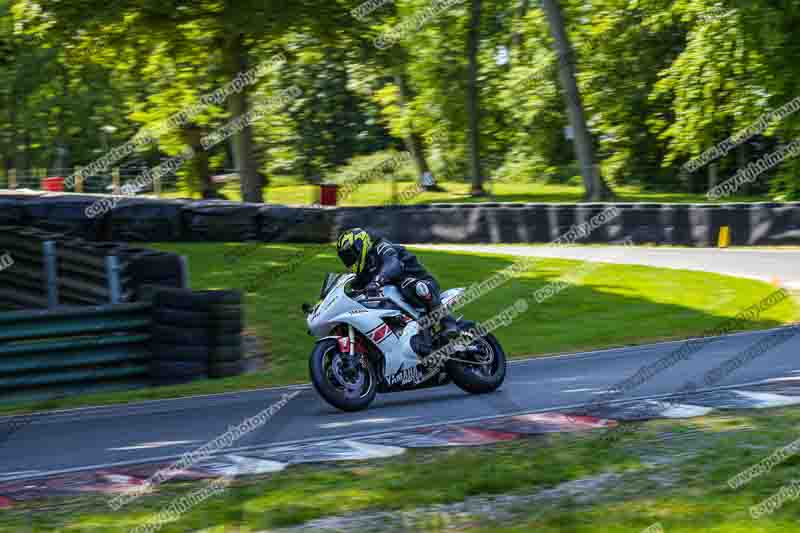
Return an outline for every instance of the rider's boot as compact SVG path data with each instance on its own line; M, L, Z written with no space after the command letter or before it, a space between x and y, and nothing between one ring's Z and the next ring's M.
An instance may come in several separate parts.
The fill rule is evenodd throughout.
M451 340L457 338L460 334L459 328L456 320L451 313L447 313L440 321L441 330L440 334L445 338Z

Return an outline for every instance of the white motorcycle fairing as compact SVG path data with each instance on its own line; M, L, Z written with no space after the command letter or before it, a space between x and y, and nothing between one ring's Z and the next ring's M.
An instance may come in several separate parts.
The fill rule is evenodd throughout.
M416 309L404 300L399 289L391 285L383 286L383 298L368 298L362 294L353 294L348 291L349 284L355 276L353 273L339 277L317 305L311 311L307 318L309 333L321 340L328 337L335 328L343 324L361 333L384 357L383 378L389 387L413 382L421 374L417 368L418 357L411 346L411 338L419 332L417 320L423 310ZM449 304L463 293L464 289L458 288L443 292L441 296L443 305ZM393 317L404 322L399 334L385 322L384 318ZM350 348L352 340L352 330L350 337L337 337L342 348Z

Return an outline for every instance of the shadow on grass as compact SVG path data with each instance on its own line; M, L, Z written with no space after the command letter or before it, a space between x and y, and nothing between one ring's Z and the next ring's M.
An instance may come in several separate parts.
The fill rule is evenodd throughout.
M529 310L495 333L511 357L603 348L670 339L686 338L710 330L772 292L775 288L763 283L711 274L623 265L603 265L589 275L582 284L572 286L539 305L531 300ZM343 270L332 246L262 245L231 266L223 261L224 248L252 245L228 244L164 244L157 247L188 255L194 289L252 289L246 296L247 324L259 335L269 340L271 354L265 378L270 384L307 381L307 357L315 340L307 334L305 317L300 308L302 302L316 303L324 274ZM555 259L542 259L528 272L507 282L457 312L472 320L485 321L523 297L529 297L537 290L574 270L580 262ZM511 258L427 250L418 252L418 257L437 278L443 288L464 287L481 282L514 262ZM787 320L790 312L784 303L748 324L750 329L764 329L780 325ZM314 250L304 256L297 252L303 249Z

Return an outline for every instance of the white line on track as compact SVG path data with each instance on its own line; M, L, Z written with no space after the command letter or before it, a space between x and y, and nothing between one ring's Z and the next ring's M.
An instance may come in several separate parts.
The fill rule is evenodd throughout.
M264 450L275 447L281 447L306 444L332 442L378 436L402 431L478 422L528 414L555 412L578 409L582 407L604 405L608 406L617 405L622 405L639 401L668 399L675 397L685 398L685 394L668 393L659 395L644 396L605 402L586 402L539 409L529 409L488 416L465 418L437 422L425 423L388 429L342 435L335 435L302 439L228 449L209 455L209 457ZM42 471L34 475L24 475L10 476L3 478L4 474L0 472L0 478L4 481L12 481L42 478L79 472L153 463L172 461L181 458L182 454L144 459L91 465L65 469ZM760 380L737 384L696 390L695 394L737 389L744 387L763 385L767 380Z
M147 449L153 449L174 446L194 444L201 442L196 440L182 440L180 441L165 441L141 443L141 444L123 447L109 448L106 450L115 451L133 451Z

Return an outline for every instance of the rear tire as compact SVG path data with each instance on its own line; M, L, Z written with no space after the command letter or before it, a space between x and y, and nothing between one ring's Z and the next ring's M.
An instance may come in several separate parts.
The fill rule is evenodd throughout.
M457 386L469 394L484 394L492 392L498 389L504 381L506 373L506 357L500 344L490 332L485 336L476 338L476 343L484 349L492 349L494 358L490 364L484 366L465 363L450 359L446 361L445 366L447 372ZM459 325L462 332L475 326L475 322L461 322ZM454 357L467 359L457 351Z
M354 397L346 395L343 387L338 387L332 381L330 367L333 357L339 353L339 346L337 341L333 339L326 339L316 344L310 356L309 367L311 381L319 395L331 405L341 410L351 412L366 409L373 401L377 392L377 377L372 364L367 365L365 380L369 380L366 389L358 397Z

